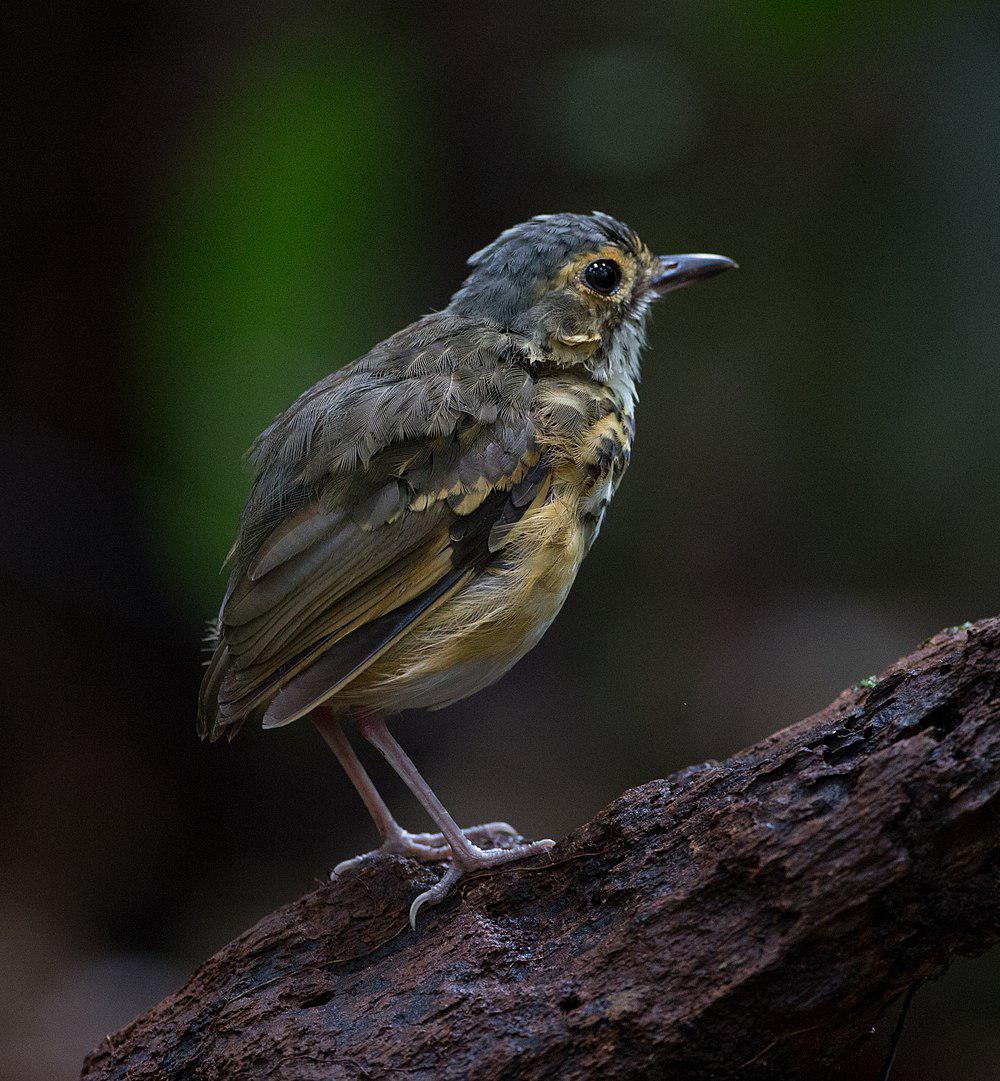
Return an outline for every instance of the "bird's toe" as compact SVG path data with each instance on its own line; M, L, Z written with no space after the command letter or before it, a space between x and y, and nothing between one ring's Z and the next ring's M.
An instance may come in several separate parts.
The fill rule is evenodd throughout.
M464 869L456 864L450 864L441 879L431 887L418 895L411 904L409 911L409 921L412 929L416 930L418 915L422 908L439 904L446 898L454 885L465 874Z

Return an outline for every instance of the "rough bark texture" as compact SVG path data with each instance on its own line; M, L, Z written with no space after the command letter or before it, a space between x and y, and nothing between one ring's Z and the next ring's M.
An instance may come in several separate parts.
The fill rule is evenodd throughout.
M405 1074L441 1078L816 1078L847 1064L881 1013L907 986L941 972L953 953L979 954L1000 937L1000 618L941 633L878 678L844 692L829 708L720 764L708 763L631 790L543 858L468 882L413 933L405 922L408 902L437 872L396 857L379 858L268 916L204 964L180 991L103 1043L84 1063L87 1079L194 1078L378 1078Z

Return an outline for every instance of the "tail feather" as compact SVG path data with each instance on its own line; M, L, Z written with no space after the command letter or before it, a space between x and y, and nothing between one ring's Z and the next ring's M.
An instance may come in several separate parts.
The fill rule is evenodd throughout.
M199 692L197 730L199 737L214 742L222 735L227 725L220 723L219 713L219 690L230 668L229 648L218 638L217 625L212 625L211 639L214 640L214 650L207 664Z

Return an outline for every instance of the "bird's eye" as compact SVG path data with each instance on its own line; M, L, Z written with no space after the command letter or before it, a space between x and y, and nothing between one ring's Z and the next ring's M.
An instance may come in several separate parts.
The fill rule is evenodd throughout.
M622 270L618 263L610 259L601 259L590 263L585 269L583 275L584 280L591 289L605 296L612 294L618 287L622 279Z

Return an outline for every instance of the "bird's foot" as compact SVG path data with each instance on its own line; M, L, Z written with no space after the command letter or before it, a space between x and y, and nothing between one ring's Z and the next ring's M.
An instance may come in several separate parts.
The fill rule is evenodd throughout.
M401 829L397 833L393 833L386 838L380 847L371 851L342 861L335 866L330 875L331 879L339 876L380 854L395 854L415 859L421 862L432 862L445 860L451 856L450 847L446 844L434 843L436 836L428 834L413 834Z
M484 842L491 848L499 848L504 850L523 840L518 830L506 822L494 822L467 827L462 830L463 835L475 846L482 846ZM407 836L421 844L432 846L436 849L442 849L450 856L450 849L442 833L408 834Z
M441 833L412 833L400 828L388 835L380 847L369 852L344 860L337 864L331 873L331 879L335 878L380 854L395 854L415 859L421 862L439 862L451 858L451 849ZM497 822L470 827L461 831L473 845L482 840L496 844L498 840L512 842L507 846L500 845L499 851L507 851L515 847L520 835L516 829L507 823Z
M440 904L447 896L453 887L465 874L486 870L499 865L531 857L551 849L555 842L549 838L537 841L484 850L471 843L467 849L455 854L441 879L434 885L417 896L410 906L409 919L412 928L416 931L416 922L420 910L426 906ZM467 835L469 831L462 831Z

